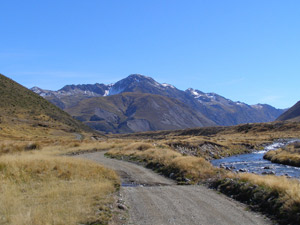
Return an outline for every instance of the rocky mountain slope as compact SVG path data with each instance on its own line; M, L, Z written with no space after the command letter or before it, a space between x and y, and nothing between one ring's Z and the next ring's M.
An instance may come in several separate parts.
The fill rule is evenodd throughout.
M178 100L164 96L143 93L129 92L124 93L103 97L90 98L79 102L76 106L66 109L66 111L78 119L84 122L89 126L95 129L107 132L119 133L138 132L144 131L165 130L179 129L193 127L212 126L217 124L209 120L204 116Z
M275 120L283 111L283 110L275 108L271 106L266 104L262 104L250 105L240 102L234 102L221 96L214 93L204 93L198 90L190 89L185 90L188 94L196 99L198 104L197 106L198 110L204 114L208 118L215 122L216 124L221 125L229 126L234 125L245 123L270 122Z
M83 130L89 130L89 128L85 126L79 121L74 119L68 114L54 105L50 103L43 98L17 83L1 74L0 75L0 128L1 134L11 134L11 135L23 132L25 135L36 129L38 133L42 131L46 134L50 129L55 130L60 130L66 132L75 132Z
M169 98L174 99L167 101L178 105L179 108L185 107L187 110L181 110L181 112L188 112L192 111L203 119L201 123L197 122L191 123L187 123L189 127L204 126L209 124L222 125L234 125L242 123L265 122L273 121L284 111L268 105L259 104L250 106L244 103L232 101L214 93L205 93L191 88L184 91L180 90L169 84L160 84L150 77L137 74L133 74L121 80L114 84L107 85L103 84L85 85L68 85L57 91L53 91L43 90L36 87L32 90L71 114L73 116L85 118L83 121L93 127L98 127L99 130L103 129L108 131L109 125L104 129L102 124L100 127L86 118L92 115L90 111L88 115L83 114L89 106L88 104L97 104L91 102L96 101L99 103L100 99L94 100L90 100L96 97L103 97L108 99L104 102L111 101L108 103L116 108L110 112L115 113L115 109L119 108L116 102L109 97L126 93L151 94L152 102L161 101L162 98L154 97L154 95L166 97L163 99ZM153 106L147 109L154 115L160 114ZM173 122L178 124L172 129L185 128L188 126L178 126L182 123ZM142 103L135 106L138 111L140 107L144 107ZM112 131L117 133L116 124L114 124ZM98 104L97 108L105 108L104 104ZM158 129L157 126L151 128L148 126L147 130ZM170 129L168 125L164 127L160 126L160 129ZM132 131L142 131L139 129L129 129ZM120 130L127 132L125 128ZM83 105L86 107L79 110ZM206 124L202 122L207 120ZM176 104L173 100L176 99ZM78 114L80 110L81 115Z
M282 114L282 115L277 118L278 121L285 121L287 120L296 122L300 122L300 101L297 102L297 103L288 110Z

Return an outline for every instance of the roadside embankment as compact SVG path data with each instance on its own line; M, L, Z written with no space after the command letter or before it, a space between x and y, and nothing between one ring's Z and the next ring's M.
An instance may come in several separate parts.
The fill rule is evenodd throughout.
M300 184L298 180L289 179L285 177L278 177L270 175L264 176L246 173L236 174L232 174L228 173L224 179L216 179L212 182L210 182L210 186L229 196L250 206L251 210L262 212L278 222L280 224L300 224Z

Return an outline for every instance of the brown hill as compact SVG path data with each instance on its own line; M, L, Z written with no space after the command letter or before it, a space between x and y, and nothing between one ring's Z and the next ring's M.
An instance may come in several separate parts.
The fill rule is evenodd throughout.
M75 120L65 112L38 95L19 84L1 74L0 75L0 132L2 136L22 137L30 135L32 136L36 136L62 132L76 132L90 130L79 121Z
M285 121L287 120L296 122L300 122L300 101L298 102L288 110L276 119L279 121Z

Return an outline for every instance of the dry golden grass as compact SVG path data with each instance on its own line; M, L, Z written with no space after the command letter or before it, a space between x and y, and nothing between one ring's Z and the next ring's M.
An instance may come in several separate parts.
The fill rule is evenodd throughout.
M92 162L69 157L63 156L71 152L80 152L118 148L127 146L128 142L116 139L112 142L108 141L74 140L75 135L71 135L73 139L63 136L57 139L49 138L45 140L35 141L29 141L28 138L16 141L12 140L1 140L0 145L0 224L77 224L97 221L100 224L106 224L111 217L111 210L109 205L113 203L113 196L120 183L118 176L111 170L106 169L99 165Z
M262 176L248 173L244 173L236 174L228 173L227 176L231 178L238 178L242 180L242 181L246 181L256 185L263 186L275 191L276 191L281 194L280 198L285 202L284 207L288 208L292 206L293 205L300 204L300 183L298 180L294 179L289 179L283 176L271 176L273 175Z
M0 176L1 180L0 187L0 224L72 224L76 224L96 221L106 223L110 217L109 210L105 210L105 205L112 202L111 196L119 182L118 176L112 171L104 168L97 164L73 158L61 157L51 157L47 155L26 153L19 155L5 155L0 158Z
M21 119L13 119L13 121L5 122L0 123L0 136L1 140L14 140L18 141L21 140L28 141L32 140L37 141L62 139L66 139L70 140L74 139L74 135L70 132L70 128L63 124L59 123L52 123L47 127L43 127L38 125L38 120L33 122L31 121L29 122L17 121Z
M9 142L5 141L0 144L0 156L3 154L15 153L27 151L33 150L37 150L41 148L41 147L40 143L36 142L18 142L20 143L14 142Z
M283 148L281 148L277 150L267 152L264 156L264 158L269 160L275 163L279 163L289 165L296 166L300 167L300 147L299 143L293 143Z
M195 181L199 181L213 177L217 174L218 170L212 167L212 166L209 162L204 159L199 157L187 156L180 156L182 157L177 157L172 160L170 166L175 168L179 168L184 173L186 177Z
M215 169L209 162L204 159L200 157L188 156L184 156L178 152L163 144L154 144L139 142L135 142L124 148L120 148L109 150L108 154L114 157L118 157L125 156L142 160L147 161L147 163L158 164L172 172L172 170L176 170L178 174L195 182L214 176L218 171L218 169Z
M80 141L74 140L70 141L66 140L53 143L45 145L42 149L43 154L52 155L63 155L73 153L80 153L96 151L102 151L112 149L122 149L131 144L129 143L132 143L128 140L123 141L117 139L112 141L110 140L96 141L86 140Z

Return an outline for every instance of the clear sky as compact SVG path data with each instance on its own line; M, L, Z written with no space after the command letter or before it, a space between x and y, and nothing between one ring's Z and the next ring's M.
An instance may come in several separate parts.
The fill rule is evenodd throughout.
M37 86L45 89L56 90L67 84L100 83L110 83L115 82L133 73L138 73L153 77L158 81L172 84L178 88L184 90L190 87L206 92L214 92L235 101L240 101L250 104L267 103L279 108L288 108L300 100L300 0L294 0L167 0L25 0L7 0L0 2L0 72L27 87Z

